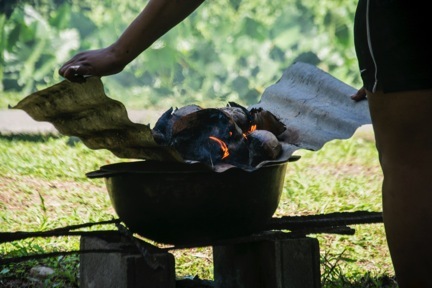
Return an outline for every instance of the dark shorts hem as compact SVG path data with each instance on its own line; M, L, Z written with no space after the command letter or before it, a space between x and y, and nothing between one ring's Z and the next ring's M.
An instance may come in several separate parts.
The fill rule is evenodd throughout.
M428 10L425 5L416 1L412 2L403 0L359 0L354 25L355 47L359 64L359 70L364 71L361 75L365 88L371 91L376 83L377 88L385 92L393 92L424 89L432 89L432 57L426 41L432 31L432 22L426 14ZM372 56L368 42L367 29L367 1L369 1L369 19L370 43L374 58Z

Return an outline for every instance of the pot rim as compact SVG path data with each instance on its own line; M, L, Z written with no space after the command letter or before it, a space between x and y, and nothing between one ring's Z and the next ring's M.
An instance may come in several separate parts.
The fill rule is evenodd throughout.
M165 162L150 160L139 160L141 161L121 162L104 165L100 167L100 171L108 172L129 173L133 174L152 173L174 174L191 173L224 173L222 172L216 172L206 165L202 163L196 162L192 163L182 162ZM258 170L278 166L285 165L287 162L282 162L278 163L271 163L263 166L257 169ZM239 170L247 172L253 172L251 171L247 171L238 167L234 167L230 169L223 172L231 170ZM134 169L135 166L141 170Z

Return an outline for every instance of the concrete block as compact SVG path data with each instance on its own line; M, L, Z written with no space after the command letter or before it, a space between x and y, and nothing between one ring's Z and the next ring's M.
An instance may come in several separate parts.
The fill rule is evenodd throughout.
M213 247L214 267L214 276L215 288L321 288L320 269L319 245L317 239L307 237L295 239L279 239L275 238L276 239L238 244Z
M153 260L159 265L156 269L149 266L143 256L139 253L134 245L126 240L122 237L95 237L83 236L80 243L81 250L98 249L121 249L122 252L108 253L85 253L80 255L80 288L175 288L175 260L173 255L166 252L152 253Z

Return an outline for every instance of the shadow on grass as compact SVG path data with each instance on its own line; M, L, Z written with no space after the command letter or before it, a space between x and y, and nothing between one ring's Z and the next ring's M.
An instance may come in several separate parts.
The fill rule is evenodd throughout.
M35 142L46 142L50 139L58 139L62 137L63 136L51 134L14 134L12 135L0 135L0 139L2 140L11 141L16 141Z
M56 134L22 134L6 135L0 134L0 140L3 140L11 142L16 141L31 142L38 143L42 143L47 142L51 139L59 139L64 138L67 142L68 145L72 147L76 145L76 143L80 142L81 141L78 137L70 136L72 137Z
M332 288L336 287L351 288L398 288L398 285L394 276L390 276L384 275L380 276L372 277L368 274L367 274L357 279L348 279L341 275L340 279L335 279L331 281L324 282L322 286L324 288Z

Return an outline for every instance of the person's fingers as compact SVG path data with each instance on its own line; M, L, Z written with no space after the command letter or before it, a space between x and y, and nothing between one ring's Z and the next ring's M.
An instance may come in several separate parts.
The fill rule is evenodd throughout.
M75 74L79 74L79 71L80 65L74 65L64 64L59 70L59 74L64 77L67 78L72 76Z
M75 56L63 64L59 71L58 71L61 76L65 76L64 75L69 67L75 65L80 65L76 63L80 61L77 57L78 56Z
M352 95L351 98L352 100L357 101L365 100L366 98L366 94L362 95L363 94L354 94L356 95Z
M68 79L72 78L77 75L79 74L78 69L81 67L78 65L68 65L70 66L66 66L64 70L64 77Z
M355 94L351 96L351 99L358 102L358 101L365 100L367 97L366 90L363 88L362 88L358 90Z
M63 77L71 81L76 82L82 82L86 79L84 79L84 75L86 75L86 71L85 67L78 65L72 65L65 67L61 67L64 68L61 72L60 70L60 72Z
M65 75L65 73L68 67L68 65L64 64L58 71L59 74L64 77Z

